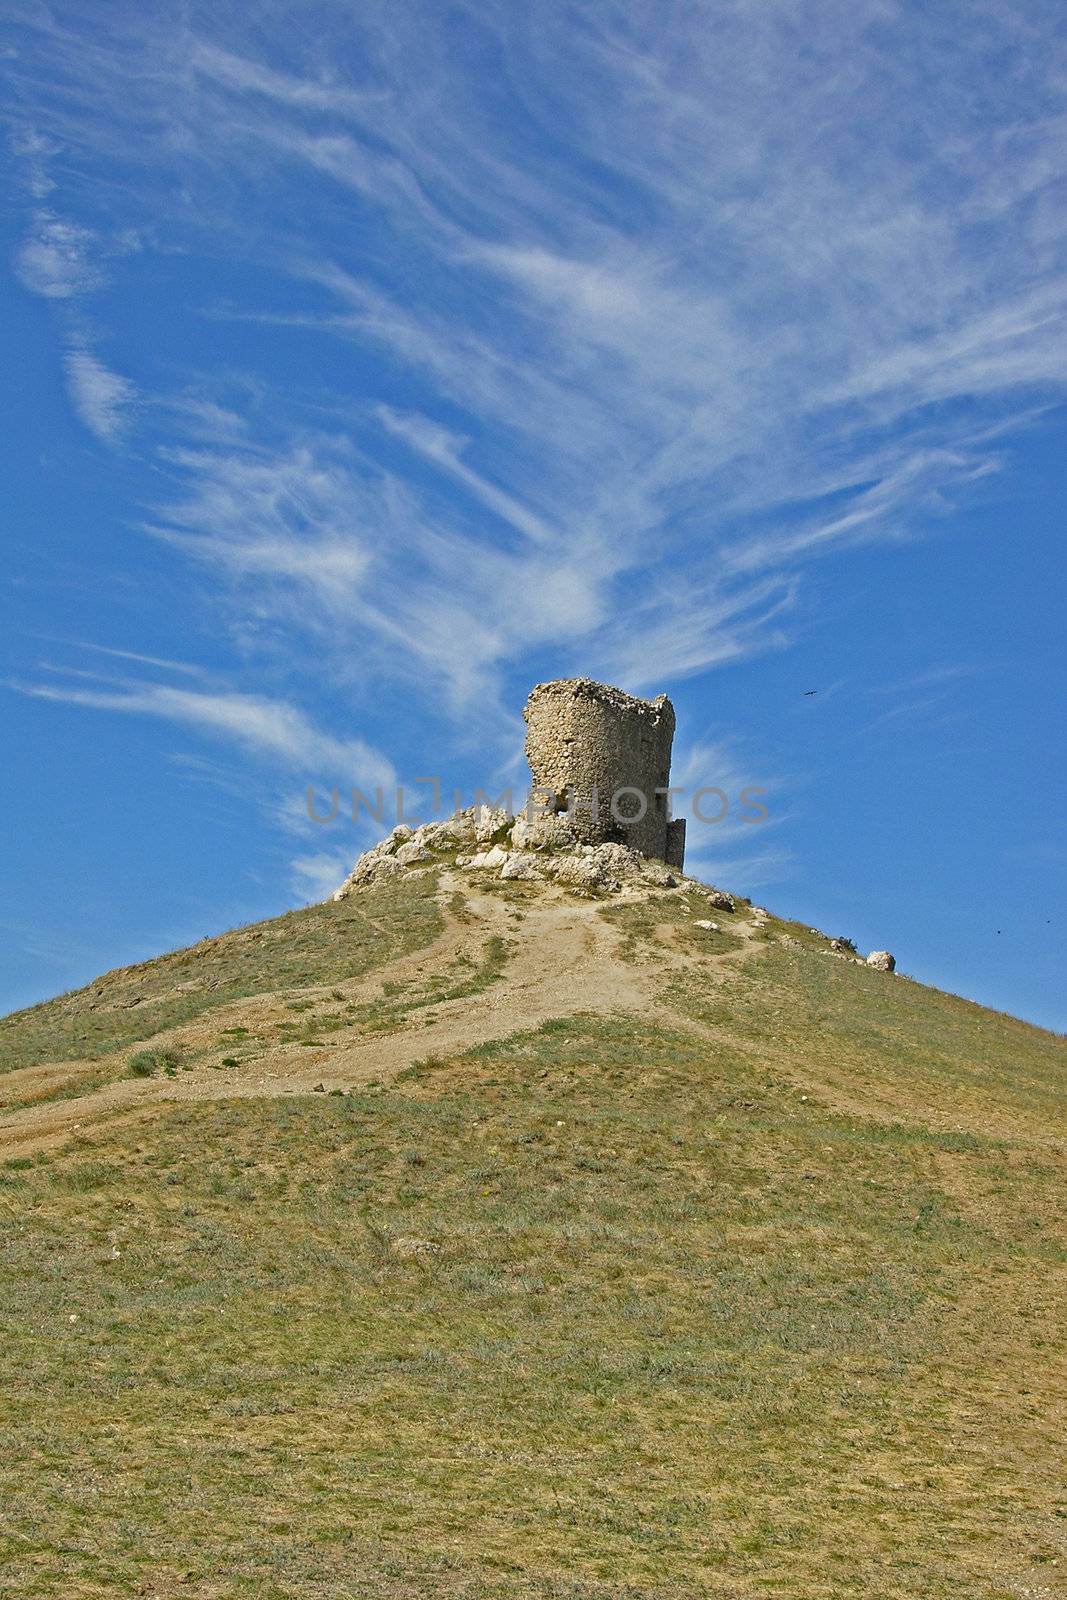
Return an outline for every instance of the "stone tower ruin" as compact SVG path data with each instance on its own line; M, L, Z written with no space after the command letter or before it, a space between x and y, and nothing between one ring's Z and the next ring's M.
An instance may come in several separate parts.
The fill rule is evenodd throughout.
M574 831L582 841L593 844L614 841L681 869L684 855L685 821L670 819L667 793L670 780L670 761L675 722L673 706L665 695L647 701L585 677L539 683L531 692L523 713L527 726L525 750L539 797L550 811L568 811Z

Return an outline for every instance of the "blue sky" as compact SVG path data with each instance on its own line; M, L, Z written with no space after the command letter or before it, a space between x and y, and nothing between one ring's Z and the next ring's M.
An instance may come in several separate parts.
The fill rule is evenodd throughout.
M15 0L0 56L8 98L3 255L6 545L2 606L5 856L0 1007L23 1005L120 964L325 894L373 832L307 821L304 790L442 777L467 789L521 780L521 702L535 680L580 672L676 702L678 782L720 785L732 800L724 824L690 824L690 865L781 912L895 953L908 973L1064 1029L1063 507L1067 489L1067 46L1056 4L820 3L459 4L38 6ZM745 825L736 798L747 784L767 788L768 822Z

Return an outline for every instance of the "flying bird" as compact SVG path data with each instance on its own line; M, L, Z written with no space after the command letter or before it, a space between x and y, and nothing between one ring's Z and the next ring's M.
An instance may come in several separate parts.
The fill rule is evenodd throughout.
M803 696L807 697L817 695L818 691L814 689L813 690L805 691Z

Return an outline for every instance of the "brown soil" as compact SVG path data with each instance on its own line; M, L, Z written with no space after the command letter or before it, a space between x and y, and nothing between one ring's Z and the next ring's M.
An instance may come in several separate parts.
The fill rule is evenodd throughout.
M99 1074L104 1063L97 1061L46 1063L10 1072L0 1082L0 1155L29 1154L64 1143L73 1133L92 1138L93 1129L147 1115L168 1101L286 1095L388 1082L421 1057L450 1054L539 1025L550 1019L580 1013L634 1012L680 1024L678 1016L659 1007L657 992L673 973L698 967L708 982L721 981L738 954L698 957L673 948L666 928L653 958L640 965L620 954L622 937L599 913L599 903L543 886L518 904L455 874L443 872L438 890L446 928L432 944L358 980L299 991L311 1001L339 993L346 1002L365 1003L381 996L383 974L401 989L445 972L460 954L476 958L493 934L509 940L512 950L503 978L471 996L422 1007L390 1033L352 1038L335 1035L318 1047L279 1042L239 1069L115 1081L74 1097L26 1106L35 1095L48 1096L60 1085ZM224 1028L243 1027L253 1033L288 1016L293 991L285 995L259 994L212 1009L190 1023L141 1042L138 1048L173 1045L192 1051L213 1046ZM458 916L450 908L457 891L467 904ZM747 935L750 928L738 918L737 932ZM748 944L744 954L758 953L760 945ZM23 1108L4 1112L3 1107L21 1102Z

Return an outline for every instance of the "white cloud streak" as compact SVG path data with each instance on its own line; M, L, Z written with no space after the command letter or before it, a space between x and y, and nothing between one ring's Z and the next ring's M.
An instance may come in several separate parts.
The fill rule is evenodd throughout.
M255 289L211 312L340 346L316 395L285 393L265 365L243 418L206 371L175 418L164 461L172 482L147 524L215 577L241 628L313 638L340 663L360 656L394 678L430 686L452 712L498 718L496 679L529 655L650 689L787 642L810 564L863 542L920 534L965 503L1010 462L1009 430L1062 397L1067 364L1067 210L1063 187L1067 50L1048 0L931 9L898 0L826 0L809 16L803 50L786 1L607 0L593 9L555 0L522 12L500 0L446 8L416 3L355 15L326 6L297 34L280 6L263 6L253 44L233 18L192 6L176 34L147 14L134 27L61 30L38 14L32 47L75 92L32 104L32 139L121 165L125 181L108 192L113 233L149 223L168 248L255 263ZM90 228L39 210L18 263L26 283L60 300L91 286L101 198ZM129 397L82 363L74 397L101 437L115 437Z
M315 903L325 900L340 886L353 866L353 854L351 850L337 849L333 851L310 852L294 857L290 863L290 885L294 893L304 900Z
M131 410L136 400L136 389L131 382L108 368L87 347L75 345L66 354L65 361L68 389L75 412L86 427L105 443L114 444L129 426Z
M16 682L10 686L32 697L84 708L160 718L236 744L251 754L331 783L375 785L396 783L392 763L360 739L338 739L317 728L302 711L286 702L259 695L192 690L153 683L125 683L106 690Z
M146 654L130 650L107 646L89 641L71 639L54 641L73 645L80 649L86 650L113 658L159 669L163 671L198 677L207 677L206 670L195 664Z
M99 286L101 275L93 255L94 237L90 230L47 212L39 212L35 216L29 233L16 252L14 265L17 275L27 289L48 299L67 300Z

